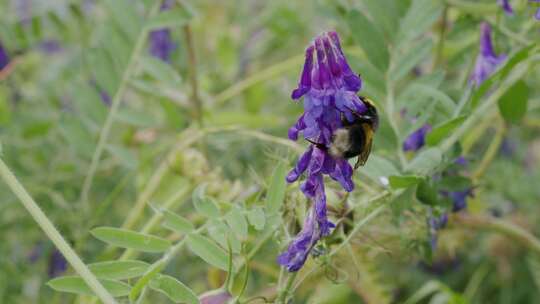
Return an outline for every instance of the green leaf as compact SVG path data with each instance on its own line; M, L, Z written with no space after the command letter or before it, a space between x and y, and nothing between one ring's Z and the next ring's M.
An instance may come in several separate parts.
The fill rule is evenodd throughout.
M369 0L361 2L366 7L371 19L376 26L382 30L384 30L385 35L389 36L390 39L393 39L397 31L396 31L402 10L402 7L406 1L384 0L378 0L376 1Z
M192 194L192 198L193 204L198 213L210 218L214 218L220 215L219 209L213 200L205 195L205 191L206 185L202 184L197 187Z
M472 188L472 183L471 179L463 176L457 175L447 175L449 176L444 176L438 183L438 187L441 189L448 191L463 191Z
M168 297L172 301L176 303L182 303L195 304L199 303L197 295L188 287L173 277L166 275L159 275L159 276L150 281L149 287L152 289L162 293Z
M419 183L423 180L422 179L421 177L411 175L407 176L399 176L395 175L389 177L389 182L391 187L395 189L406 188L410 187Z
M83 295L89 295L93 296L94 292L90 289L81 277L77 276L63 276L51 280L47 282L48 286L57 291L72 293ZM107 289L112 296L116 297L120 297L128 295L130 291L130 287L128 284L118 281L106 279L99 279L100 283Z
M430 182L426 180L422 180L418 185L416 192L416 196L419 201L424 204L433 206L437 205L438 199L438 193L436 189Z
M277 166L272 176L271 180L266 196L266 200L265 204L268 215L278 212L282 204L285 197L286 186L286 182L285 178L287 173L286 165L281 161Z
M439 125L432 130L426 137L426 141L427 145L432 146L436 146L444 139L456 128L466 119L466 116L461 116L456 118L455 118L445 122L443 124Z
M387 46L383 38L383 35L375 25L361 13L356 10L352 10L347 17L347 21L350 29L356 42L365 52L369 60L382 71L387 71L389 60L389 56Z
M207 222L207 228L209 236L219 244L223 248L228 248L230 243L233 253L240 253L241 243L232 230L222 219L212 219Z
M412 43L416 37L428 31L429 27L438 19L443 9L442 1L424 0L413 0L405 16L401 21L399 26L400 30L398 36L398 41L397 45L401 45L404 43Z
M151 265L147 272L137 281L131 290L129 294L129 298L131 302L135 302L144 288L149 284L151 280L155 278L163 269L166 265L166 262L162 259L157 262Z
M408 165L406 169L407 171L414 172L421 175L429 175L435 168L441 164L442 160L442 153L440 149L433 147L434 148L429 148L419 153Z
M398 170L393 163L388 160L384 158L374 154L375 155L371 155L369 160L362 169L363 172L373 180L382 184L381 177L386 177L394 175L400 175Z
M428 56L432 48L433 42L429 39L425 39L420 42L415 44L410 48L402 55L398 57L396 65L392 69L390 74L390 78L394 81L399 80L405 76L416 66L425 58Z
M500 113L505 120L510 123L519 123L526 113L529 94L529 89L526 83L522 80L520 80L507 90L504 94L498 101L498 105Z
M137 159L133 152L124 146L111 144L107 144L105 148L112 155L121 163L126 167L130 169L135 169L137 166Z
M164 218L163 227L167 228L167 229L181 233L186 233L186 234L191 232L195 229L194 228L193 224L183 217L172 212L168 210L163 211Z
M424 96L433 98L436 102L437 100L443 108L445 112L449 114L452 113L456 105L456 104L448 95L436 88L432 86L423 84L417 82L410 85L407 91L411 91L418 96Z
M225 217L227 223L232 230L241 240L246 240L248 233L248 225L244 215L243 214L241 209L237 205L231 209L231 210Z
M92 273L99 278L110 279L114 279L119 280L128 279L141 276L147 271L149 267L148 263L136 260L125 260L123 261L109 261L90 264L88 266Z
M211 240L201 235L194 234L187 236L187 243L190 250L195 254L211 265L226 271L228 267L228 255L224 250Z
M260 230L264 229L265 224L266 220L263 208L257 206L252 209L248 211L247 215L249 223L257 230L261 231Z
M148 252L165 252L171 245L169 241L156 236L136 232L129 230L110 227L100 227L91 230L92 235L98 239L113 246L132 249L137 251Z
M175 8L171 9L162 11L158 14L147 21L146 26L147 29L151 30L165 28L177 28L182 26L188 23L193 16L193 13L183 8Z
M166 83L172 86L177 86L181 84L182 79L175 69L173 69L171 65L163 61L152 56L144 56L140 61L142 69L151 76L151 77L160 82Z

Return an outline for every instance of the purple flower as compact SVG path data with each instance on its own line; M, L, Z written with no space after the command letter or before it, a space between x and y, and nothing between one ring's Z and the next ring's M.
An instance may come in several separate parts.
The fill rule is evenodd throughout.
M51 278L57 277L67 270L67 262L63 255L56 249L54 249L50 255L49 257L48 270L48 276Z
M453 204L452 212L457 212L466 208L467 206L467 198L473 196L473 193L471 188L460 191L456 191L450 192L449 191L448 196L451 200Z
M468 165L468 161L464 156L461 156L457 157L454 161L455 164L466 167Z
M304 138L312 143L298 161L295 167L289 173L286 178L287 182L292 183L299 179L303 175L307 176L300 187L305 196L311 200L313 204L306 218L303 229L290 244L287 250L278 257L278 262L292 272L299 270L303 265L310 251L320 238L329 234L334 225L327 218L326 198L324 182L324 175L327 175L339 183L348 193L355 188L352 179L353 169L346 159L332 157L328 152L334 132L342 126L342 116L352 121L354 113L363 114L367 108L356 94L360 90L362 83L360 77L352 72L343 53L337 33L329 32L317 36L307 48L305 54L305 62L297 88L292 92L291 99L296 100L304 96L304 112L293 126L289 129L288 136L291 140L297 140L301 131Z
M49 55L51 55L62 52L62 47L58 41L56 40L45 40L39 44L38 48L45 53Z
M304 225L302 230L289 245L287 251L278 256L278 263L286 267L289 272L294 272L299 270L304 264L310 251L322 236L322 233L316 220L315 209L311 208L305 220Z
M7 66L9 64L10 60L8 55L7 52L3 46L1 42L0 43L0 70L1 70Z
M425 144L425 139L426 135L430 132L432 128L430 124L426 124L416 130L407 137L404 142L402 147L403 151L416 151L423 147Z
M101 90L100 88L99 93L100 97L103 103L107 106L111 106L112 102L112 99L110 95L104 90Z
M151 32L149 37L150 43L149 51L151 55L160 59L166 62L169 62L172 51L176 48L175 44L172 42L171 33L170 29L166 28L162 28ZM162 4L160 10L167 10L172 7L173 1L171 0L165 0Z
M535 18L540 21L540 7L539 7L536 12L535 14ZM529 2L536 3L540 3L540 0L529 0Z
M341 127L341 114L351 121L354 113L365 113L366 107L356 94L360 90L362 83L360 77L352 72L345 58L340 45L339 38L335 32L331 32L317 36L306 50L304 68L298 86L291 94L292 99L297 100L304 95L304 114L300 117L295 125L289 129L289 136L290 140L296 140L300 131L304 132L304 138L312 142L328 146L331 141L331 137L335 130ZM318 59L314 62L315 53Z
M446 225L448 221L448 214L444 212L441 216L437 217L435 217L432 215L429 216L427 221L429 229L430 241L430 243L432 250L435 250L437 246L438 236L438 231L446 227Z
M498 0L499 4L502 8L506 14L510 16L513 15L513 10L509 2L509 0Z
M491 28L489 24L485 22L481 24L480 48L480 52L476 60L475 68L471 77L472 81L478 86L486 79L496 70L497 66L504 62L507 56L504 54L497 56L494 51L491 38Z

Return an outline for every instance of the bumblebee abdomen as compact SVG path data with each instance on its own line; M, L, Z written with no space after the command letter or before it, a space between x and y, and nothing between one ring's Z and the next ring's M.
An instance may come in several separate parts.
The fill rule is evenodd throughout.
M361 124L356 124L348 127L348 140L349 146L347 150L342 154L346 158L350 158L355 157L361 154L364 148L366 141L366 135L363 128Z

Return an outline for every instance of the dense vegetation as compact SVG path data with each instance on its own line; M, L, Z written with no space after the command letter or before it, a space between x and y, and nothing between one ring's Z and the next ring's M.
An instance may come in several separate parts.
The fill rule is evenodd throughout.
M453 0L175 1L127 0L8 0L0 2L0 239L0 303L290 303L536 303L540 301L540 187L540 20L539 1ZM327 130L341 128L352 107L363 113L366 101L355 94L370 98L378 110L379 121L368 163L352 171L356 160L344 161L315 142ZM325 119L335 120L330 128Z

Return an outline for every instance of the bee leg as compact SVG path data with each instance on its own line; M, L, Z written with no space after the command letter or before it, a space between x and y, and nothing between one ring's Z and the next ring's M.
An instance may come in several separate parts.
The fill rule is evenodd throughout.
M355 170L359 168L360 166L364 165L360 156L358 156L357 159L356 164L355 162L354 168Z

